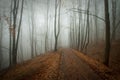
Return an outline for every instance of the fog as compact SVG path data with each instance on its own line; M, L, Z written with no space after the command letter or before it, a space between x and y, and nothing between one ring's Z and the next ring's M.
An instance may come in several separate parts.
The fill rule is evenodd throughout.
M54 51L55 47L55 24L56 26L56 33L58 33L57 49L64 48L72 48L77 49L81 51L86 52L83 45L86 44L86 46L94 45L97 45L97 43L102 42L104 43L105 39L105 27L104 4L104 0L57 0L56 17L55 16L55 0L24 0L22 16L22 19L20 27L20 32L18 45L17 54L17 63L21 63L26 60L28 60L39 55L44 54L49 51ZM12 25L14 24L14 15L10 16L11 11L12 13L11 5L11 1L12 1L12 5L14 0L5 0L0 0L0 65L0 69L6 68L6 67L10 66L10 31L11 31L11 36L13 39L14 35L14 34L18 35L18 32L21 15L22 0L19 1L19 5L16 22L16 27L15 32L11 30L10 29L10 27ZM115 39L120 39L120 28L119 21L120 15L120 10L119 8L120 0L115 0L117 1L116 6L116 20L115 24L119 24L116 30ZM112 14L113 16L112 9L112 0L109 0L109 9L111 25L111 36L112 34L113 29L112 25L113 19ZM88 20L87 12L89 6L89 18ZM86 33L87 29L87 26L89 26L89 32L88 34ZM10 17L12 17L12 22L10 26L10 24ZM84 40L89 39L89 44L87 45L87 41ZM85 38L86 34L90 37ZM59 26L60 28L60 34L59 31ZM81 37L79 39L78 35L79 36ZM14 8L14 6L12 6L12 8ZM79 35L79 31L80 29L80 33ZM79 45L79 49L77 48ZM14 38L17 39L17 37Z

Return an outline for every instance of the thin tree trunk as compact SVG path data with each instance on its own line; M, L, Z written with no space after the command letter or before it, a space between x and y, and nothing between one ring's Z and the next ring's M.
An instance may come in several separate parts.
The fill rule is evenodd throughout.
M49 19L48 21L49 17L48 19L49 15L49 0L47 0L47 28L45 38L45 51L47 51L48 45L48 26L49 28L48 23Z
M116 39L115 35L116 37L116 27L115 29L116 23L116 0L112 0L112 32L111 41Z
M24 0L22 0L21 11L20 15L20 19L18 29L17 39L16 44L16 53L17 55L18 45L19 39L21 27L22 18L23 14L22 16L23 12L23 10Z
M12 38L12 34L11 36L12 31L11 33L12 25L12 7L13 3L12 0L11 0L10 13L10 18L9 31L9 39L10 37L9 42L9 66L12 66L12 39L11 41Z
M2 51L2 43L3 31L3 26L0 18L0 25L1 23L0 28L0 68L1 70L2 58L3 57L2 54L3 54Z
M12 50L12 60L14 66L17 62L17 58L16 47L16 24L18 12L19 4L19 0L14 0L14 4L13 13L13 36L12 47L13 45Z
M55 31L57 31L56 26L56 22L57 18L56 20L57 14L57 0L55 0L55 13L54 26L54 32L55 42L54 51L58 50L57 49L57 37L56 36L57 32Z
M95 36L96 34L95 38L96 37L95 41L96 39L96 45L98 42L98 29L97 22L97 18L95 16L95 22L96 32ZM97 6L97 1L95 0L95 15L99 14L98 13Z
M89 21L89 15L87 15L87 27L86 25L87 29L86 32L87 30L87 42L85 46L86 52L87 50L87 48L89 44L89 38L90 30L89 26L90 28ZM88 0L88 4L87 13L89 14L90 2L90 0Z
M77 48L79 51L80 45L80 30L81 28L80 27L81 23L80 25L81 20L80 22L81 18L80 13L78 13L79 15L79 22L78 35L78 43ZM77 2L79 3L78 10L80 7L80 0Z
M54 51L57 51L58 42L58 38L60 33L60 17L61 5L61 0L59 0L59 7L58 11L59 9L58 16L58 25L56 25L57 15L57 6L58 8L57 0L55 0L55 13L54 26L54 30L55 40L55 44Z

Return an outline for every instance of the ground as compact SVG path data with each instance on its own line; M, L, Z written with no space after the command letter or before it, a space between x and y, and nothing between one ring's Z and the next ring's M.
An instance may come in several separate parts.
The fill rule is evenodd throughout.
M21 64L17 64L17 65L13 67L8 69L7 71L3 72L2 73L0 76L0 80L113 80L115 79L113 75L112 77L112 70L107 67L101 63L93 59L88 56L81 53L76 50L72 49L61 49L56 52L52 52L44 55L39 56L31 60L25 62Z
M114 77L118 79L116 80L120 80L120 40L116 40L112 42L111 43L111 48L110 55L109 68L111 68L113 73ZM89 51L88 49L88 54L87 55L92 58L93 58L98 61L101 62L103 62L104 56L104 46L105 46L103 42L104 42L103 40L102 42L97 44L97 46L92 47L94 46L90 46Z

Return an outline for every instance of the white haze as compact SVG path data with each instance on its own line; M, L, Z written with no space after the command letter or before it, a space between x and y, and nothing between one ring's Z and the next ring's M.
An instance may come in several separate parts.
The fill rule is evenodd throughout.
M45 38L46 30L47 22L46 24L47 18L47 0L25 0L24 8L23 12L23 16L20 35L18 51L18 62L22 62L20 61L31 59L31 52L30 41L30 37L32 30L32 24L34 27L35 31L34 35L36 43L37 54L39 55L45 53ZM58 42L58 48L70 48L70 39L69 35L70 29L70 16L73 16L70 14L74 12L69 10L73 8L73 2L76 9L77 7L78 0L62 0L61 13L61 18L60 22L61 30ZM0 54L2 62L1 67L4 68L8 66L9 64L9 43L9 26L6 21L5 22L4 15L5 15L9 17L10 7L10 0L0 0L0 16L2 17L0 26L3 26L3 32L2 43L2 47L6 47L4 48L2 48L2 54ZM54 0L48 0L50 1L49 6L49 11L48 16L49 14L48 21L48 26L49 24L48 31L48 50L46 51L50 51L54 49L54 11ZM104 32L105 30L104 21L102 21L98 19L99 35L99 39L103 39L104 41ZM103 0L97 0L98 6L97 4L98 8L99 11L97 15L103 18L104 18L104 5ZM90 24L91 28L90 32L91 32L90 36L92 41L94 42L94 35L93 37L95 31L94 26L95 26L94 24ZM80 0L82 1L81 5L81 9L86 10L87 3L85 2L88 0ZM91 0L90 11L90 12L94 14L95 13L93 4L94 4L93 0ZM84 19L84 14L82 14L81 26L84 27L83 25ZM95 23L94 21L90 20L90 23ZM76 11L76 17L78 17L78 13ZM95 17L91 17L92 20ZM78 19L77 21L77 27L78 25ZM33 25L32 23L33 20ZM22 48L22 53L21 51Z

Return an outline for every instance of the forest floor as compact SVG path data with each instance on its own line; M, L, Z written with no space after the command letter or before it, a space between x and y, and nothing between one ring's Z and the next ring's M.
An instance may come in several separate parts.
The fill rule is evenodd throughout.
M61 49L56 52L53 52L36 57L31 60L25 62L21 64L17 64L17 65L11 68L10 68L6 71L0 75L0 80L115 80L113 74L112 75L112 70L107 67L101 63L92 58L77 51L73 49Z
M109 64L109 68L113 69L112 70L112 73L116 79L116 80L120 80L120 40L115 40L117 41L113 41L111 44L110 59ZM88 56L98 61L103 63L104 57L104 50L105 46L104 48L105 44L104 46L103 42L100 43L96 46L95 47L91 46L90 47L88 51L87 57Z

